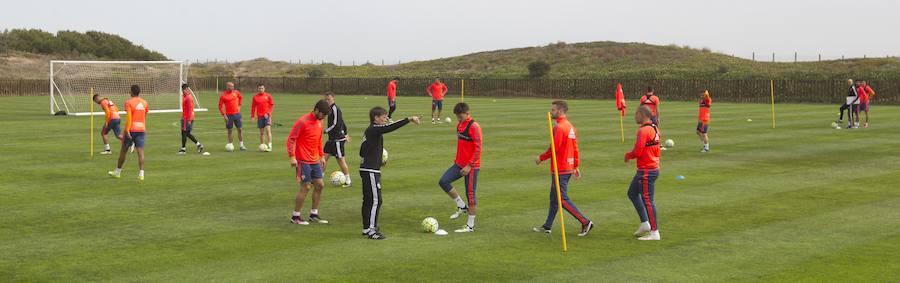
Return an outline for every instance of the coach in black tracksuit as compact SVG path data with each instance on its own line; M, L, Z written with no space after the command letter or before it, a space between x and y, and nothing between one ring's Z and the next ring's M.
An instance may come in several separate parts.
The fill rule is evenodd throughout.
M846 98L845 104L842 105L839 110L840 112L840 117L836 122L839 126L841 125L845 109L848 113L848 117L849 121L848 128L853 128L854 123L853 112L853 106L859 98L857 91L856 85L852 79L848 79L847 81L849 88Z
M377 223L379 211L382 203L381 188L381 181L380 183L383 148L383 135L407 125L410 121L418 125L420 121L418 116L414 116L391 123L387 125L388 118L387 111L381 107L375 107L371 109L369 114L371 123L365 131L363 141L360 148L359 155L361 158L359 173L362 180L362 189L363 199L361 211L362 212L363 228L362 233L370 239L380 240L386 238L380 231Z

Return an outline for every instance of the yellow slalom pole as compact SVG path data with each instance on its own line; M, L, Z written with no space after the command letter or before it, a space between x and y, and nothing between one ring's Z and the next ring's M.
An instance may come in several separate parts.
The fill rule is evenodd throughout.
M771 99L772 119L772 128L774 129L776 126L776 122L774 98L774 80L770 80L770 89Z
M464 79L461 79L461 101L464 102L464 97L465 83Z
M91 99L90 103L89 101L90 107L90 117L89 121L90 123L90 127L89 125L90 130L89 137L90 135L89 153L91 158L93 158L94 138L94 112L93 108L94 102L92 101L93 97L93 88L90 88L89 92L89 96Z
M624 135L623 117L621 114L619 115L618 115L620 119L620 126L621 138L621 142L623 143L625 142Z
M557 164L557 157L555 153L555 145L553 139L553 132L551 115L548 111L547 115L549 131L550 135L550 139L552 162L552 168L554 172L555 187L557 199L560 222L562 242L562 250L567 253L567 245L565 229L564 218L565 211L564 210L561 203L561 192L559 180L559 174Z

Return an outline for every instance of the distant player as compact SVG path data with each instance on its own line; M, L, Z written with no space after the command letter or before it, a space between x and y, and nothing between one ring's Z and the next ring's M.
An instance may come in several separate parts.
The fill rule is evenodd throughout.
M342 110L335 104L335 94L331 92L326 92L324 98L330 107L330 111L327 120L327 127L325 131L328 135L328 139L325 144L324 149L326 163L331 156L335 157L342 173L344 174L346 182L341 186L346 188L351 186L351 178L349 172L349 168L346 162L346 158L345 144L351 141L347 127L344 121L344 116Z
M661 240L657 224L657 211L654 198L655 182L659 175L660 147L660 137L658 129L651 121L652 111L648 106L640 106L636 112L635 120L640 126L637 133L637 137L632 151L625 154L624 159L626 163L633 159L637 159L637 172L633 178L628 191L628 196L636 210L641 223L634 236L641 240Z
M370 124L364 133L364 137L359 152L361 163L358 170L362 180L362 190L363 198L361 210L362 214L362 232L368 239L381 240L386 238L378 225L378 219L380 208L383 202L381 192L381 171L383 151L383 135L398 129L411 122L419 124L421 119L417 116L413 116L388 124L387 111L381 107L374 107L369 111Z
M234 84L231 82L227 82L226 87L219 99L218 106L220 113L223 117L226 124L228 145L233 146L232 128L237 128L238 137L240 144L240 150L245 152L246 148L243 143L242 126L242 121L240 112L240 108L242 104L242 97L240 91L234 89Z
M392 115L396 109L396 103L397 91L399 79L398 77L394 77L387 85L387 95L389 110L388 115L389 121L392 121Z
M444 95L448 92L447 86L442 82L440 78L435 78L433 83L426 89L427 93L432 97L432 123L442 123L440 116L442 111Z
M869 107L870 99L875 96L875 92L867 83L867 81L861 81L864 88L864 92L861 96L859 108L860 111L864 111L866 115L865 123L863 125L864 128L868 128L869 114Z
M468 214L467 226L454 231L460 233L473 232L475 227L476 205L476 192L477 178L480 166L482 148L482 130L479 124L470 116L468 103L457 103L453 110L459 122L456 129L457 149L454 164L447 169L438 182L439 185L457 205L457 211L449 217L452 219L456 219L463 214ZM464 185L467 202L463 201L456 189L452 186L452 182L464 177Z
M700 139L702 146L701 153L706 153L710 151L709 144L708 132L709 128L710 116L711 98L708 90L704 90L704 91L700 93L699 111L697 127L696 132Z
M848 86L848 90L845 101L839 109L840 113L839 119L836 122L839 128L842 123L845 110L848 114L848 120L849 122L847 128L853 128L853 110L851 109L856 102L859 98L858 92L853 79L848 79L847 82Z
M182 108L181 131L181 147L178 154L182 155L186 153L186 143L188 138L189 139L196 144L198 154L204 152L204 147L192 134L192 128L194 120L194 104L193 93L188 84L182 84Z
M568 120L566 114L568 109L567 102L563 101L553 101L550 109L551 117L556 120L556 124L553 128L553 141L555 148L560 191L563 208L578 220L582 224L582 229L578 236L586 236L593 227L593 222L582 213L569 198L567 193L568 183L571 177L574 176L576 180L581 178L581 174L578 168L579 164L579 154L575 128ZM547 219L543 225L532 229L536 232L545 233L550 233L558 208L556 192L556 183L553 174L553 167L551 163L550 170L551 170L550 203ZM548 150L543 153L536 158L535 164L540 164L547 159L551 159L552 155L551 149L548 146Z
M854 122L854 128L860 128L860 104L863 99L868 99L866 92L865 87L862 82L862 80L856 80L856 87L857 93L859 97L854 103L851 109L853 110L854 120L850 122Z
M253 97L251 105L251 119L257 119L257 126L260 131L260 145L266 145L266 151L271 153L272 147L271 118L274 107L274 102L272 96L268 93L266 91L265 85L261 83L257 85L258 93Z
M315 105L313 111L302 116L296 121L287 139L286 146L291 165L296 168L296 178L301 187L295 198L295 205L291 220L292 224L309 225L308 221L304 220L301 214L301 210L310 189L310 185L314 186L312 205L309 217L310 221L327 224L327 220L321 219L318 214L318 209L324 184L323 179L323 171L325 159L322 144L323 126L322 122L329 113L328 103L324 100L319 100Z
M105 97L101 97L96 93L92 98L94 102L100 105L105 114L105 122L103 127L101 130L101 135L104 145L104 150L99 153L105 155L112 154L107 135L111 129L117 139L121 140L122 136L120 126L121 121L117 106L112 101Z
M652 87L648 87L644 95L640 99L640 107L645 105L649 107L652 111L653 115L651 118L652 123L658 127L659 127L659 106L660 102L659 97L655 95L654 89ZM663 145L662 150L667 150Z
M109 171L107 174L117 179L121 177L121 171L126 158L126 150L133 145L137 150L139 170L138 179L144 181L144 152L146 125L146 116L149 111L149 106L147 102L139 97L141 89L138 85L132 85L130 90L131 94L131 98L125 102L125 108L127 117L123 137L123 141L119 157L115 171Z

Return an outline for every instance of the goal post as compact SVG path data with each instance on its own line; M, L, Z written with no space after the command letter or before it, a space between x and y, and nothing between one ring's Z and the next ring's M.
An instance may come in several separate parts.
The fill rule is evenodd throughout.
M180 61L86 61L52 60L50 64L50 77L49 81L50 95L50 115L70 115L81 116L92 115L90 90L93 89L93 93L108 98L114 103L121 106L130 96L130 85L138 85L141 89L141 97L150 103L151 113L181 112L181 84L187 81L184 63ZM201 106L199 98L195 93L194 97L195 111L208 111ZM100 116L103 112L92 112Z

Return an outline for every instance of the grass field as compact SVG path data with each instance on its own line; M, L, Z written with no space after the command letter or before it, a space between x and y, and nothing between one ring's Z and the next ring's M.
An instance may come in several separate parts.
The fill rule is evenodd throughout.
M454 158L455 133L449 124L408 126L385 137L391 160L383 170L384 203L381 225L389 239L373 242L360 236L360 185L357 152L369 107L386 104L383 97L338 96L354 140L347 147L355 184L349 190L327 186L320 213L333 224L301 227L288 222L297 185L284 150L284 140L295 118L309 111L317 95L276 95L275 121L285 125L274 128L275 152L254 152L257 138L251 126L245 136L252 151L225 153L222 119L212 113L199 113L194 132L213 154L176 156L179 145L178 114L150 115L145 183L136 181L136 157L130 154L121 180L105 176L115 163L113 156L88 156L87 120L83 117L51 117L46 114L47 97L0 97L0 281L488 281L894 281L900 278L900 262L893 259L900 245L900 154L900 108L874 105L872 128L855 130L829 129L837 105L778 105L778 129L771 129L769 105L714 103L711 128L712 153L703 155L694 132L696 109L694 102L666 102L661 110L663 132L677 143L674 149L664 152L657 194L662 242L639 242L630 235L639 221L625 194L635 163L624 164L621 157L631 146L636 126L626 117L626 142L621 144L618 123L612 101L570 101L570 119L578 129L584 178L570 184L570 197L598 225L587 238L576 237L578 222L566 215L570 252L561 253L558 223L551 237L529 231L546 217L549 185L548 165L535 166L532 159L548 146L546 114L550 100L469 98L475 119L484 127L485 149L478 187L479 212L476 233L440 237L419 232L420 220L434 215L448 231L462 226L465 220L449 221L454 205L437 186L437 180ZM429 103L425 98L400 97L399 115L428 114ZM248 120L249 105L245 105L245 126L256 125ZM444 104L451 109L455 98Z

